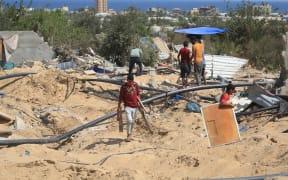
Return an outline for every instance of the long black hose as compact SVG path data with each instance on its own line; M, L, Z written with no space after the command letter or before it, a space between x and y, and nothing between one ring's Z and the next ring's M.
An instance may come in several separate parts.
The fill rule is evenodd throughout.
M70 131L59 136L47 139L23 139L5 140L0 140L0 145L12 145L29 144L38 144L55 143L59 142L62 140L72 136L74 134L87 128L94 126L94 125L104 121L116 115L116 111L112 113L108 114L97 119L88 123L78 127Z
M0 80L11 78L15 77L24 76L32 74L36 74L36 72L23 72L21 73L15 73L6 75L0 76Z
M104 79L99 78L95 79L96 78L92 78L88 79L77 79L80 81L94 81L108 83L112 84L121 85L125 83L124 81L120 80ZM140 86L138 87L144 90L148 90L160 92L166 92L165 90L157 89L158 88L153 88L145 86L138 85Z
M209 85L193 87L183 89L179 89L177 90L164 93L160 94L155 96L142 101L144 103L148 103L158 99L183 93L191 91L195 91L209 89L223 88L227 86L227 84L220 84L216 85ZM236 87L251 86L255 85L255 83L240 83L236 84L232 84ZM264 83L256 83L259 84L266 84Z
M99 123L104 121L115 116L118 112L113 112L111 113L103 116L99 118L88 123L78 127L68 132L56 137L47 139L22 139L4 140L0 140L0 145L11 145L30 144L37 144L54 143L59 142L64 139L69 137L78 132L90 127L94 126ZM200 86L183 89L181 89L169 92L166 92L155 96L142 101L143 105L145 103L153 102L153 101L158 99L183 93L185 92L194 91L207 89L222 88L227 86L227 84L221 84L219 85L214 85ZM234 84L236 88L237 87L246 86L250 86L255 85L252 83L242 83L238 84Z

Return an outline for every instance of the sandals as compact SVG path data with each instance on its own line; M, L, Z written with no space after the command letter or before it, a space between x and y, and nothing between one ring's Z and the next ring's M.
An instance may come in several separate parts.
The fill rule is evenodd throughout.
M131 135L128 135L126 139L125 140L126 142L130 142L132 140Z

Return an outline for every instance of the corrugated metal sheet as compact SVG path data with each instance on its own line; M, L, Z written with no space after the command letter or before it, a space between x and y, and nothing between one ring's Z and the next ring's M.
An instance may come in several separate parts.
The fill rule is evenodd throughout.
M206 69L207 75L205 75L209 78L217 78L217 76L220 76L226 78L233 78L233 76L240 71L243 66L248 63L248 60L231 56L210 55L205 55L206 65Z

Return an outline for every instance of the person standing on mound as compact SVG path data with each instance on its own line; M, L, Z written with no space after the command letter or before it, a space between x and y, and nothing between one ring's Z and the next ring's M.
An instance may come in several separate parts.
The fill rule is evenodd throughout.
M121 86L120 91L118 102L118 105L117 114L121 113L121 104L123 101L124 105L124 109L126 114L127 126L127 137L126 141L128 142L131 141L132 132L138 106L138 101L140 93L140 90L138 85L135 81L134 83L134 78L133 74L129 74L127 77L127 82Z
M194 71L195 77L197 84L197 85L201 85L202 69L203 53L204 47L202 43L201 45L201 37L199 36L194 36L196 37L191 37L191 41L193 45L192 48L192 58L194 65Z
M188 82L188 76L190 72L191 68L191 56L192 54L189 48L188 47L188 41L184 41L183 44L184 47L179 50L178 56L177 56L180 68L180 75L182 79L182 83L183 87L186 87Z

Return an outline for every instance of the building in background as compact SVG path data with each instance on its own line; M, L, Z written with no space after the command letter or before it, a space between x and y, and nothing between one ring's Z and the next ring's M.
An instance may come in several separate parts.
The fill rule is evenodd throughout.
M97 13L107 13L108 9L107 4L107 0L95 0L96 5Z
M197 8L193 8L193 9L189 11L189 13L190 15L195 16L199 15L199 9Z
M262 4L260 5L253 5L253 16L270 16L272 12L272 6L268 4Z
M200 7L199 10L199 14L203 16L213 16L218 14L219 13L219 9L217 7L213 6L203 6L205 7Z

